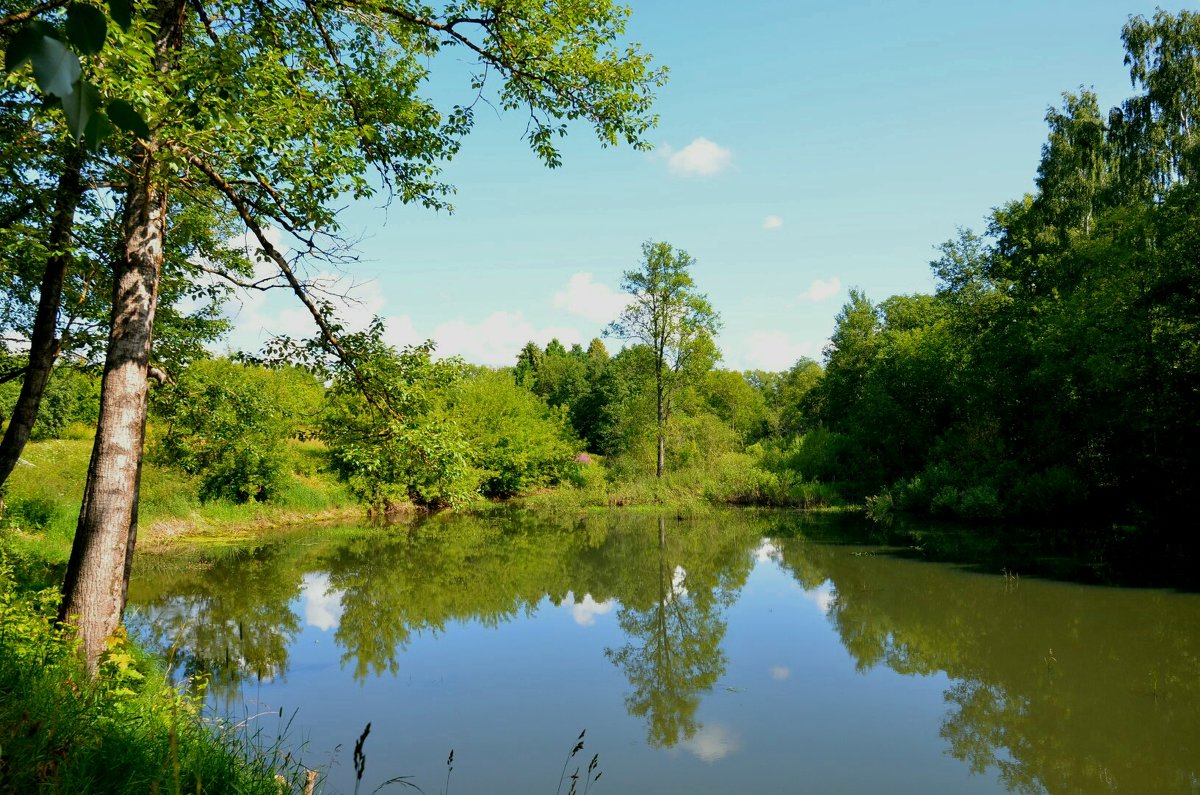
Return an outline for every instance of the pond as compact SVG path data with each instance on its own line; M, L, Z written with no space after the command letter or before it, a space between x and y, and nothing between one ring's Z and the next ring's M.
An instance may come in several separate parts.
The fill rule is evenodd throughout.
M662 793L1200 792L1200 595L1159 590L1088 586L935 562L851 519L749 511L684 521L620 512L575 520L511 512L487 518L445 515L382 528L311 528L249 547L139 561L130 591L128 623L138 637L169 654L180 672L209 672L208 709L247 725L265 745L275 740L327 775L324 791L351 793L357 783L352 751L368 720L362 794L399 775L428 793L566 793L578 768L577 793ZM582 730L584 749L569 756Z

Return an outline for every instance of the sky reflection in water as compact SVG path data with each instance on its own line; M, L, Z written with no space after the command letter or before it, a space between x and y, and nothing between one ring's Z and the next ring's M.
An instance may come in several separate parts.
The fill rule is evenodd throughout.
M949 792L1046 791L1191 792L1200 780L1200 599L1194 595L1090 587L990 575L890 555L871 531L793 515L744 513L686 522L617 515L564 523L516 514L497 518L437 517L411 527L318 530L207 559L143 566L131 588L130 623L143 639L175 652L181 669L212 675L211 708L237 718L253 714L266 739L293 714L287 738L310 764L328 766L337 791L354 790L349 750L368 719L366 792L394 775L409 775L429 793L444 788L446 755L456 750L451 792L550 792L579 730L587 727L586 747L567 771L599 754L599 792Z

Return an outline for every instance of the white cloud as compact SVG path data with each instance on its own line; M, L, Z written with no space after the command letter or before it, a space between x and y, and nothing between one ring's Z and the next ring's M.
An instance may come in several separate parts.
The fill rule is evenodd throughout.
M407 346L419 344L425 340L417 331L411 317L406 315L390 316L384 318L384 328L383 341L399 350Z
M762 228L765 230L778 230L784 226L784 221L781 216L772 214L765 216L762 222Z
M801 301L821 302L839 293L841 289L841 282L837 276L827 280L819 279L813 280L808 289L801 293L799 297Z
M610 599L602 602L596 602L590 594L586 594L582 600L575 603L572 595L573 604L569 605L569 609L576 624L580 626L593 626L596 622L596 617L610 612L614 606L614 601Z
M775 561L777 562L782 560L782 553L777 546L770 541L764 539L754 553L756 562L762 563L769 561Z
M605 324L616 319L628 302L628 296L594 280L592 274L587 272L580 272L571 276L566 287L554 294L552 301L554 307L597 323Z
M332 589L328 573L308 573L302 577L302 597L304 601L304 618L307 625L326 631L338 625L342 613L341 592Z
M226 244L227 248L242 251L254 267L253 280L268 278L278 275L279 271L278 267L274 261L268 259L260 253L261 245L256 235L248 229L243 233L230 239ZM285 241L282 230L272 226L264 228L264 235L271 246L285 256L292 250Z
M681 566L677 565L674 570L672 578L671 589L671 595L676 598L688 596L688 590L685 585L687 574L686 570Z
M435 356L442 358L458 355L470 363L492 366L513 366L520 349L531 340L544 347L551 339L556 338L567 347L582 342L583 337L578 329L568 326L538 326L526 319L521 312L496 311L477 321L459 318L440 323L431 330L418 328L410 315L384 316L384 341L397 348L418 344L428 339L435 341Z
M732 162L732 151L704 137L697 137L681 150L674 151L667 147L663 148L669 170L675 175L688 177L697 176L710 176L725 170Z
M770 674L771 678L777 681L784 681L790 677L790 669L786 666L774 666L770 668Z
M713 763L740 749L740 740L729 728L721 724L705 724L691 737L681 743L682 747L703 761Z
M826 582L814 589L804 591L803 597L818 607L823 615L827 615L836 598L832 584L828 580Z
M435 339L439 356L459 356L472 363L495 366L512 365L523 344L532 340L543 346L553 338L557 338L566 346L582 342L582 336L576 328L562 326L537 327L519 312L496 311L475 323L461 318L439 324L430 336Z
M805 341L793 341L786 332L761 330L751 333L746 339L746 343L741 350L741 369L760 369L770 371L780 371L788 369L800 358L806 356L811 357L817 355L820 346L814 343Z

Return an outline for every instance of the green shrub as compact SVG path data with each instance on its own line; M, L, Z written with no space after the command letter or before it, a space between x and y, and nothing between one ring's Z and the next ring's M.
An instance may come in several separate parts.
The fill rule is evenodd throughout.
M295 368L270 369L219 359L194 362L179 375L178 382L155 393L155 410L165 427L152 446L152 454L158 462L170 464L199 477L200 500L227 499L238 502L271 500L283 489L290 470L289 439L305 432L321 407L323 389L313 376Z
M437 507L468 501L476 496L481 473L468 462L470 448L456 422L445 415L446 396L464 377L464 366L458 359L434 360L432 342L398 351L380 341L380 330L373 326L368 332L350 337L354 347L360 349L355 371L338 365L320 422L319 436L328 446L332 469L356 497L380 512L410 501L423 506ZM369 385L370 399L363 394L362 383Z
M952 515L958 512L960 493L958 487L947 485L937 491L930 502L929 508L932 513L942 515Z
M55 501L43 496L33 496L25 498L18 497L6 500L3 516L1 520L4 526L28 530L39 530L50 524L54 519L60 507Z
M885 489L877 495L867 497L865 503L867 516L873 521L886 524L893 519L894 499L890 491Z
M967 488L962 492L957 509L958 515L964 518L992 520L1000 517L1003 512L997 489L990 485L982 484Z
M1041 471L1027 474L1017 479L1012 488L1011 501L1015 513L1030 516L1042 516L1059 514L1072 511L1085 501L1087 489L1075 473L1066 467L1056 466Z
M74 434L83 433L89 438L98 418L100 383L98 377L73 366L60 366L55 368L47 384L40 403L37 416L30 438L36 440L71 438ZM21 387L21 379L15 379L0 386L0 418L7 418L15 406Z
M806 478L829 482L839 478L843 475L841 463L846 456L848 441L844 435L827 429L823 426L818 426L797 439L797 444L788 463L789 468L796 470Z
M459 428L469 448L467 459L478 475L480 492L487 497L508 497L534 488L556 484L578 468L574 460L582 444L573 435L567 415L568 407L551 408L533 393L517 384L510 372L481 370L466 378L455 391L446 409Z
M802 479L831 482L843 476L845 467L843 462L847 454L848 439L843 435L819 426L806 434L778 440L769 440L751 448L757 455L763 467L778 474L786 471Z

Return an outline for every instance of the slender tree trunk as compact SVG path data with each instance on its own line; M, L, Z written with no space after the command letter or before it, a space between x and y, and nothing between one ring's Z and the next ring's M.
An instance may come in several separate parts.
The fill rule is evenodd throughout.
M663 476L665 463L665 435L660 422L660 428L657 437L657 456L656 477L660 478Z
M72 552L64 583L60 618L75 624L89 670L95 672L107 639L121 622L127 593L127 580L136 534L137 506L147 407L149 358L162 259L167 204L165 191L154 182L155 157L151 149L138 145L137 167L130 179L122 223L123 250L115 268L111 325L101 392L100 415Z
M5 483L18 462L31 433L43 395L59 351L59 341L56 337L57 321L65 277L71 261L70 240L75 215L83 190L81 172L83 161L82 150L76 147L68 151L58 183L48 242L49 255L39 290L39 302L31 334L29 360L19 396L0 446L0 487Z
M99 420L74 542L64 582L59 618L75 624L89 672L96 673L106 642L122 620L137 530L139 492L147 408L150 352L161 270L168 204L166 187L158 175L155 143L136 141L127 165L129 177L122 220L122 246L114 266L114 285L110 333L102 383ZM163 76L169 74L182 43L183 22L188 0L156 0L151 17L157 28L155 70Z
M665 466L665 424L666 420L661 355L660 353L656 371L657 426L657 454L656 477L661 479Z

